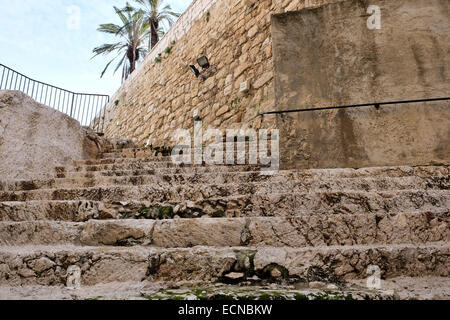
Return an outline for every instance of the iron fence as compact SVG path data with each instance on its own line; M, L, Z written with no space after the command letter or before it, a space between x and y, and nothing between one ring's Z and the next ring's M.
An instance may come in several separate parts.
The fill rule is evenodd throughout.
M90 127L95 131L103 134L105 117L106 107L110 99L108 95L76 93L32 79L0 63L0 90L18 90L28 95L39 103L50 107L68 115L73 118L79 121L81 125Z

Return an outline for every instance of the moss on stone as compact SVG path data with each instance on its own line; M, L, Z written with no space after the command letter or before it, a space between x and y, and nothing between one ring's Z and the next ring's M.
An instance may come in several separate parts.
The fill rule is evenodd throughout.
M159 208L159 213L158 218L161 219L173 219L174 215L174 208L171 206L164 206Z
M213 218L221 218L225 217L226 214L225 213L223 210L219 210L215 212L212 215Z

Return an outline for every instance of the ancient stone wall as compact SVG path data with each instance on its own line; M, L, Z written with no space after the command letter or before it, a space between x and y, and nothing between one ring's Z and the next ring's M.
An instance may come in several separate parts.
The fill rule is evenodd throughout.
M338 0L197 0L192 4L175 25L111 100L106 119L106 134L110 137L132 137L140 146L148 141L154 146L170 145L173 131L177 129L193 128L193 114L196 109L205 127L224 129L243 128L270 128L275 126L275 117L258 117L259 113L273 110L275 106L273 75L271 25L271 14L318 6ZM195 78L188 65L196 64L196 59L204 55L209 58L212 67L204 73L206 80ZM240 91L241 85L247 83L248 91Z
M282 168L296 167L334 167L411 164L425 164L431 161L443 161L449 158L447 148L449 141L448 102L383 107L379 110L365 109L294 114L258 117L259 113L268 111L384 101L440 97L449 95L448 1L404 0L350 0L346 1L268 0L255 1L245 0L197 0L191 6L111 100L106 119L108 137L131 137L139 145L149 143L155 147L173 145L172 134L176 129L193 128L194 111L197 110L205 128L231 129L242 128L280 128ZM206 79L196 78L188 67L204 54L211 61L211 68L202 72ZM379 5L382 14L380 30L369 30L366 23L370 16L366 9L371 5ZM243 84L247 84L249 91L240 91Z
M273 23L276 109L286 110L392 101L448 97L450 92L450 65L449 2L438 0L375 0L371 1L347 1L274 16ZM450 162L450 101L414 104L397 104L388 106L315 112L283 114L277 118L280 130L281 168L356 167L395 165L419 165ZM367 26L369 4L381 7L381 29L370 30Z

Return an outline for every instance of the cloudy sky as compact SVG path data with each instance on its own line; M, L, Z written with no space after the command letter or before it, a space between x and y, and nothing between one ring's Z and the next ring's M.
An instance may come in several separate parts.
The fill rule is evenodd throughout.
M0 62L32 78L64 88L71 91L87 93L100 93L112 95L120 85L120 69L114 77L113 68L100 80L101 72L108 61L108 57L97 57L91 60L93 48L104 43L109 43L112 39L108 36L95 31L99 24L112 22L119 23L112 6L124 7L126 0L0 0ZM177 12L183 12L190 4L192 0L164 0ZM76 18L79 11L79 19Z

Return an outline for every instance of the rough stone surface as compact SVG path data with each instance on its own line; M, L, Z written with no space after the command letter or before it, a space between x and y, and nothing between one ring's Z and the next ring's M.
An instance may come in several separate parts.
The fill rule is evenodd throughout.
M41 273L52 268L55 264L54 262L46 257L42 257L38 259L30 262L28 264L34 272Z
M124 220L116 221L110 220L112 221L89 221L83 229L80 239L82 244L94 246L99 245L120 245L124 246L131 245L146 245L152 243L151 234L153 229L154 223L153 221Z
M23 93L14 91L0 91L0 176L2 180L17 179L30 179L44 176L54 171L55 166L68 165L75 160L80 160L95 157L98 152L102 151L102 147L106 142L89 129L82 128L78 122L63 114L58 111L39 104Z
M392 300L403 299L448 300L450 296L450 284L448 278L430 277L424 277L420 279L403 277L382 281L382 290L367 290L363 282L341 286L331 284L332 288L324 290L308 289L308 284L296 286L285 285L255 286L221 285L202 283L182 282L176 285L169 282L142 282L136 283L132 282L103 284L81 288L77 290L72 290L56 286L26 286L20 287L0 286L0 300L123 300L184 300L188 299L199 300L251 300L351 300Z
M245 227L245 222L241 219L219 219L181 219L172 221L163 221L156 223L153 235L154 245L161 247L191 247L200 245L217 246L240 246L242 241L241 237Z
M260 248L244 247L225 248L209 247L182 248L176 249L150 248L141 246L129 248L107 247L46 246L0 247L0 254L0 285L62 285L66 283L67 268L72 265L77 265L81 270L81 282L83 286L89 286L114 282L144 281L176 281L219 282L230 272L244 273L249 278L255 275L261 278L261 282L270 283L274 281L270 272L276 268L282 273L281 280L292 283L317 281L339 283L351 280L367 278L367 268L372 265L378 265L381 271L381 276L386 279L402 276L410 277L438 276L447 278L450 274L448 266L450 247L446 244L438 243L432 245L420 246L412 245L390 246L359 246L287 248L264 247ZM244 263L245 257L250 257L252 262L247 269Z

